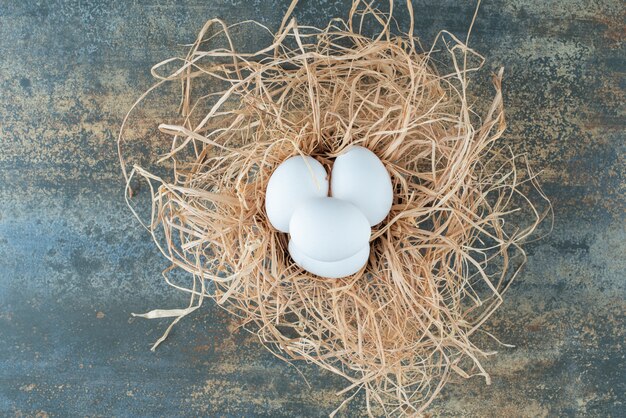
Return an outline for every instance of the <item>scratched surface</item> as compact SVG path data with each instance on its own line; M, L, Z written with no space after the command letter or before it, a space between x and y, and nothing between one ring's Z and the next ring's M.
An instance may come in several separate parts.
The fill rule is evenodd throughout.
M148 348L168 323L131 319L129 312L183 306L187 299L161 282L160 272L166 265L143 229L132 218L124 203L114 141L124 113L151 82L149 69L154 63L183 52L179 44L191 42L206 19L216 16L231 22L254 18L276 30L289 2L273 0L162 1L1 1L0 6L0 416L325 416L341 402L336 392L344 386L342 380L308 365L288 366L269 354L246 332L232 332L236 323L212 303L178 325L165 345L153 354ZM499 354L483 361L494 382L488 387L478 377L448 386L429 412L435 416L625 416L626 369L625 352L626 241L624 169L625 9L620 0L484 1L470 43L487 57L489 68L505 67L505 98L509 123L506 140L517 152L527 151L535 169L543 170L542 181L556 213L554 232L546 239L528 246L529 264L486 329L516 348L498 347ZM443 27L464 37L475 5L453 0L414 1L417 34L427 43ZM304 0L294 13L301 23L320 25L347 10L348 1ZM164 115L154 106L141 112L136 135L146 139L138 154L159 150L156 119ZM245 47L260 47L267 39L238 32L238 41ZM340 415L363 416L363 398L356 398ZM396 2L399 24L408 22L403 2ZM488 94L487 77L477 78L473 87Z

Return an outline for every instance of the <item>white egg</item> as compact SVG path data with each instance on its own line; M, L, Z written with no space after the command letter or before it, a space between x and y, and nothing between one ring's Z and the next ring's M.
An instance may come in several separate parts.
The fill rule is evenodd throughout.
M296 264L305 270L321 277L334 279L349 276L356 273L366 264L369 257L370 249L369 243L355 254L352 256L342 260L329 262L319 261L308 256L297 247L292 240L289 244L289 253Z
M322 164L311 157L294 156L286 160L278 166L271 176L267 186L265 200L265 207L268 218L273 227L282 232L289 232L289 223L295 210L305 201L311 198L327 196L329 188L327 173Z
M360 209L366 216L371 226L378 224L388 215L393 202L393 193L390 175L378 157L368 149L358 146L353 146L337 157L332 168L331 183L331 193L332 197L350 202Z
M296 246L309 257L319 261L330 262L344 259L354 255L369 243L371 229L367 219L363 213L349 202L328 197L310 199L296 209L292 216L289 228L291 239Z

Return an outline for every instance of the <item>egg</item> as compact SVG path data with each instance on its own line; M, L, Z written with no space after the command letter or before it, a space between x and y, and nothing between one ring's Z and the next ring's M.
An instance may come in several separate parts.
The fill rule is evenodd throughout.
M296 209L290 221L289 230L292 242L300 250L309 257L318 261L329 262L345 259L354 255L370 242L371 229L367 219L363 213L349 202L329 197L319 197L310 199Z
M295 210L305 201L311 198L328 196L329 186L326 170L321 163L311 157L294 156L286 160L278 166L272 174L268 182L265 199L265 207L268 219L273 227L282 232L289 232L289 223Z
M337 157L332 168L331 181L331 193L332 197L350 202L364 213L372 227L386 218L391 208L393 199L393 190L390 175L381 161L374 153L364 147L353 146Z
M304 253L295 245L293 241L290 241L288 249L291 256L295 263L302 268L307 271L321 277L333 279L349 276L359 271L367 262L370 252L370 248L369 243L355 254L343 260L327 262L315 260Z

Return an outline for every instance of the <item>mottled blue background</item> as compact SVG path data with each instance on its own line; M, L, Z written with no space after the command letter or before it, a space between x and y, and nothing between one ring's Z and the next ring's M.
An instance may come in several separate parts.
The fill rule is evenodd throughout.
M232 332L237 323L211 303L181 322L164 345L154 354L148 349L168 323L132 319L129 313L185 305L186 297L166 287L159 274L167 264L125 206L114 141L123 116L137 96L151 85L150 66L185 50L178 45L192 42L205 20L217 16L230 23L254 18L276 30L289 2L276 0L162 1L5 1L0 2L0 416L324 416L331 412L342 400L335 394L345 382L312 366L297 365L310 382L310 389L296 369L276 359L244 331ZM483 1L472 37L472 46L487 56L489 69L505 66L504 90L509 126L505 139L517 152L528 151L532 165L538 170L556 213L555 231L545 240L529 245L529 264L486 329L514 346L483 362L494 378L491 387L478 378L448 386L429 412L436 416L624 416L625 372L625 187L624 178L625 6L621 0L499 1ZM474 1L414 1L417 33L427 45L441 28L464 37L475 7ZM168 114L152 102L139 112L131 135L146 139L134 151L148 156L162 145L156 132L157 119ZM350 1L303 0L294 12L300 23L320 25L347 12ZM268 39L236 31L237 42L247 49L262 46ZM362 398L357 398L340 415L361 417L365 412ZM488 71L471 85L479 93L489 94ZM408 15L401 0L396 6L399 24L406 24Z

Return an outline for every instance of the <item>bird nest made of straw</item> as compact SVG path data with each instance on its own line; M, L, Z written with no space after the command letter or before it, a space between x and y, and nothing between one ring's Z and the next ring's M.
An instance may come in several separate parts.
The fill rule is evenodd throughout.
M482 375L489 383L489 375L479 362L487 353L474 345L472 338L503 300L502 296L526 258L519 244L533 232L541 218L521 186L539 188L529 167L498 142L505 128L501 88L502 70L493 75L494 97L479 116L468 99L468 75L481 67L484 59L450 33L442 31L429 49L422 48L412 32L392 34L392 17L356 0L346 19L334 19L323 29L301 26L286 16L269 46L252 53L238 52L230 36L231 28L217 18L206 23L186 57L169 59L152 68L158 84L181 83L181 119L158 125L161 132L172 137L169 152L154 158L172 174L168 180L138 165L126 166L124 126L118 142L129 204L135 213L130 183L140 176L150 184L152 207L150 220L144 223L172 265L164 275L169 284L192 295L187 309L151 311L143 317L174 317L172 325L210 298L240 319L240 324L255 333L266 347L284 360L305 360L346 378L345 400L363 391L369 414L375 405L386 415L416 414L424 410L451 377ZM264 198L269 176L282 161L299 154L313 156L329 170L338 154L354 143L369 149L381 159L392 179L394 198L389 216L372 230L370 259L359 273L340 279L322 279L296 266L287 250L288 236L272 228L265 215ZM190 286L172 281L167 273L176 267L190 273ZM376 36L362 35L363 20L372 18L382 28ZM530 213L530 221L521 226L521 214ZM269 30L256 22L244 22L257 29ZM177 67L165 75L159 74L173 64Z

